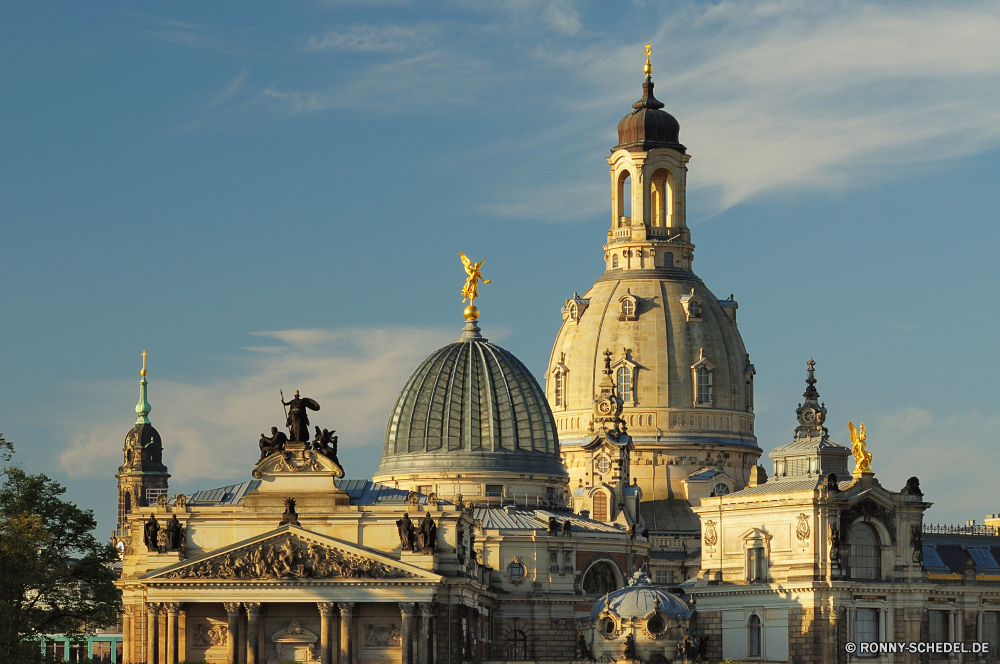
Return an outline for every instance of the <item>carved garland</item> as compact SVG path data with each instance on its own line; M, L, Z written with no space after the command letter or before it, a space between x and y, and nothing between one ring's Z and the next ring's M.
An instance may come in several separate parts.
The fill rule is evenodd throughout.
M708 520L705 525L704 541L706 546L713 547L718 543L718 538L715 521Z
M804 543L808 541L811 531L808 521L809 517L805 513L800 513L797 518L798 522L796 530L796 536L799 541Z
M364 557L311 543L306 544L288 534L278 548L274 546L276 540L272 540L231 552L219 557L202 561L171 572L163 577L167 579L251 579L255 580L288 579L364 578L373 579L411 577L410 573Z

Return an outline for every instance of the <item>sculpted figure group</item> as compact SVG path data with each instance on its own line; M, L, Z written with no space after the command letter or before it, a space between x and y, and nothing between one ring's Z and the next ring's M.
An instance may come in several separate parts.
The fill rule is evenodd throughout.
M284 579L368 578L373 579L403 577L409 574L376 561L312 543L305 544L288 533L276 548L274 541L262 543L233 552L229 552L220 558L207 560L182 568L170 574L165 578Z
M287 443L301 443L311 446L312 450L327 457L339 465L337 456L338 446L338 438L333 430L322 429L315 425L315 436L309 441L309 425L308 410L319 411L321 406L312 398L300 397L297 389L292 399L287 402L281 396L281 402L286 408L286 425L289 431L288 435L271 426L271 436L261 433L259 441L260 456L258 463L273 454L284 451Z
M180 551L183 556L186 552L186 543L185 528L174 514L166 527L162 529L154 514L143 526L143 539L148 551L155 551L162 554L172 551Z
M413 523L408 514L404 514L402 518L396 521L398 531L402 549L403 551L434 553L437 547L437 527L430 515L426 513L420 522L419 529L415 528Z

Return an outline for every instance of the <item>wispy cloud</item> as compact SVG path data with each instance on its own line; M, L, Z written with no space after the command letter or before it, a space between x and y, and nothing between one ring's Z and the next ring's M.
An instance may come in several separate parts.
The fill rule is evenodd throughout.
M936 414L929 410L910 407L883 414L868 426L867 448L873 453L873 467L882 484L892 490L900 490L909 476L918 476L926 499L937 504L927 515L927 520L934 522L964 523L967 518L981 520L986 513L997 511L993 493L983 489L994 484L994 465L987 461L996 458L996 441L1000 436L1000 416L976 412L945 414Z
M425 25L406 27L397 25L375 26L361 24L356 25L331 28L320 36L309 37L304 47L307 51L318 52L340 51L363 52L395 52L426 48L432 44L433 38L439 31L433 26Z
M388 413L407 376L429 352L454 339L455 331L404 327L330 330L302 329L258 333L259 337L276 341L273 345L253 348L253 355L230 373L205 384L187 384L150 378L151 420L163 437L171 472L178 481L202 479L224 480L246 477L256 458L258 437L272 426L283 426L283 412L277 396L280 387L288 394L295 389L317 400L323 409L310 419L320 426L337 430L342 447L369 446L377 457ZM68 425L74 432L59 457L63 470L71 477L102 475L121 461L121 441L129 424L116 417L111 421L77 413ZM122 385L79 385L80 394L96 393L122 400ZM100 412L107 412L106 402Z

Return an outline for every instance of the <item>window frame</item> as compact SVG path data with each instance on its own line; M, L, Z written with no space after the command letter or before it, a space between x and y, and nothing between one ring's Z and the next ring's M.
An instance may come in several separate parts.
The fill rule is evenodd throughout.
M757 613L752 613L747 620L747 655L748 659L763 659L763 622Z

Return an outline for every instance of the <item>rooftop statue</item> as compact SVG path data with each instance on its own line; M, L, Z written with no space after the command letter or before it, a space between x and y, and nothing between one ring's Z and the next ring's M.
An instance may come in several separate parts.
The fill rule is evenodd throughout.
M320 406L316 401L310 398L300 397L298 389L296 390L293 397L289 402L285 402L281 392L281 403L287 407L286 416L286 425L289 430L291 442L308 443L310 438L309 423L307 410L320 411Z
M476 263L472 262L465 254L460 252L460 257L468 276L461 292L463 296L463 304L468 298L470 305L474 305L474 301L478 296L478 283L490 284L491 281L482 277L481 272L481 265L486 261L484 259Z
M853 444L852 451L855 461L855 473L873 473L871 466L872 454L866 451L865 445L866 437L864 423L861 423L858 429L855 429L853 423L849 422L849 427L851 438Z

